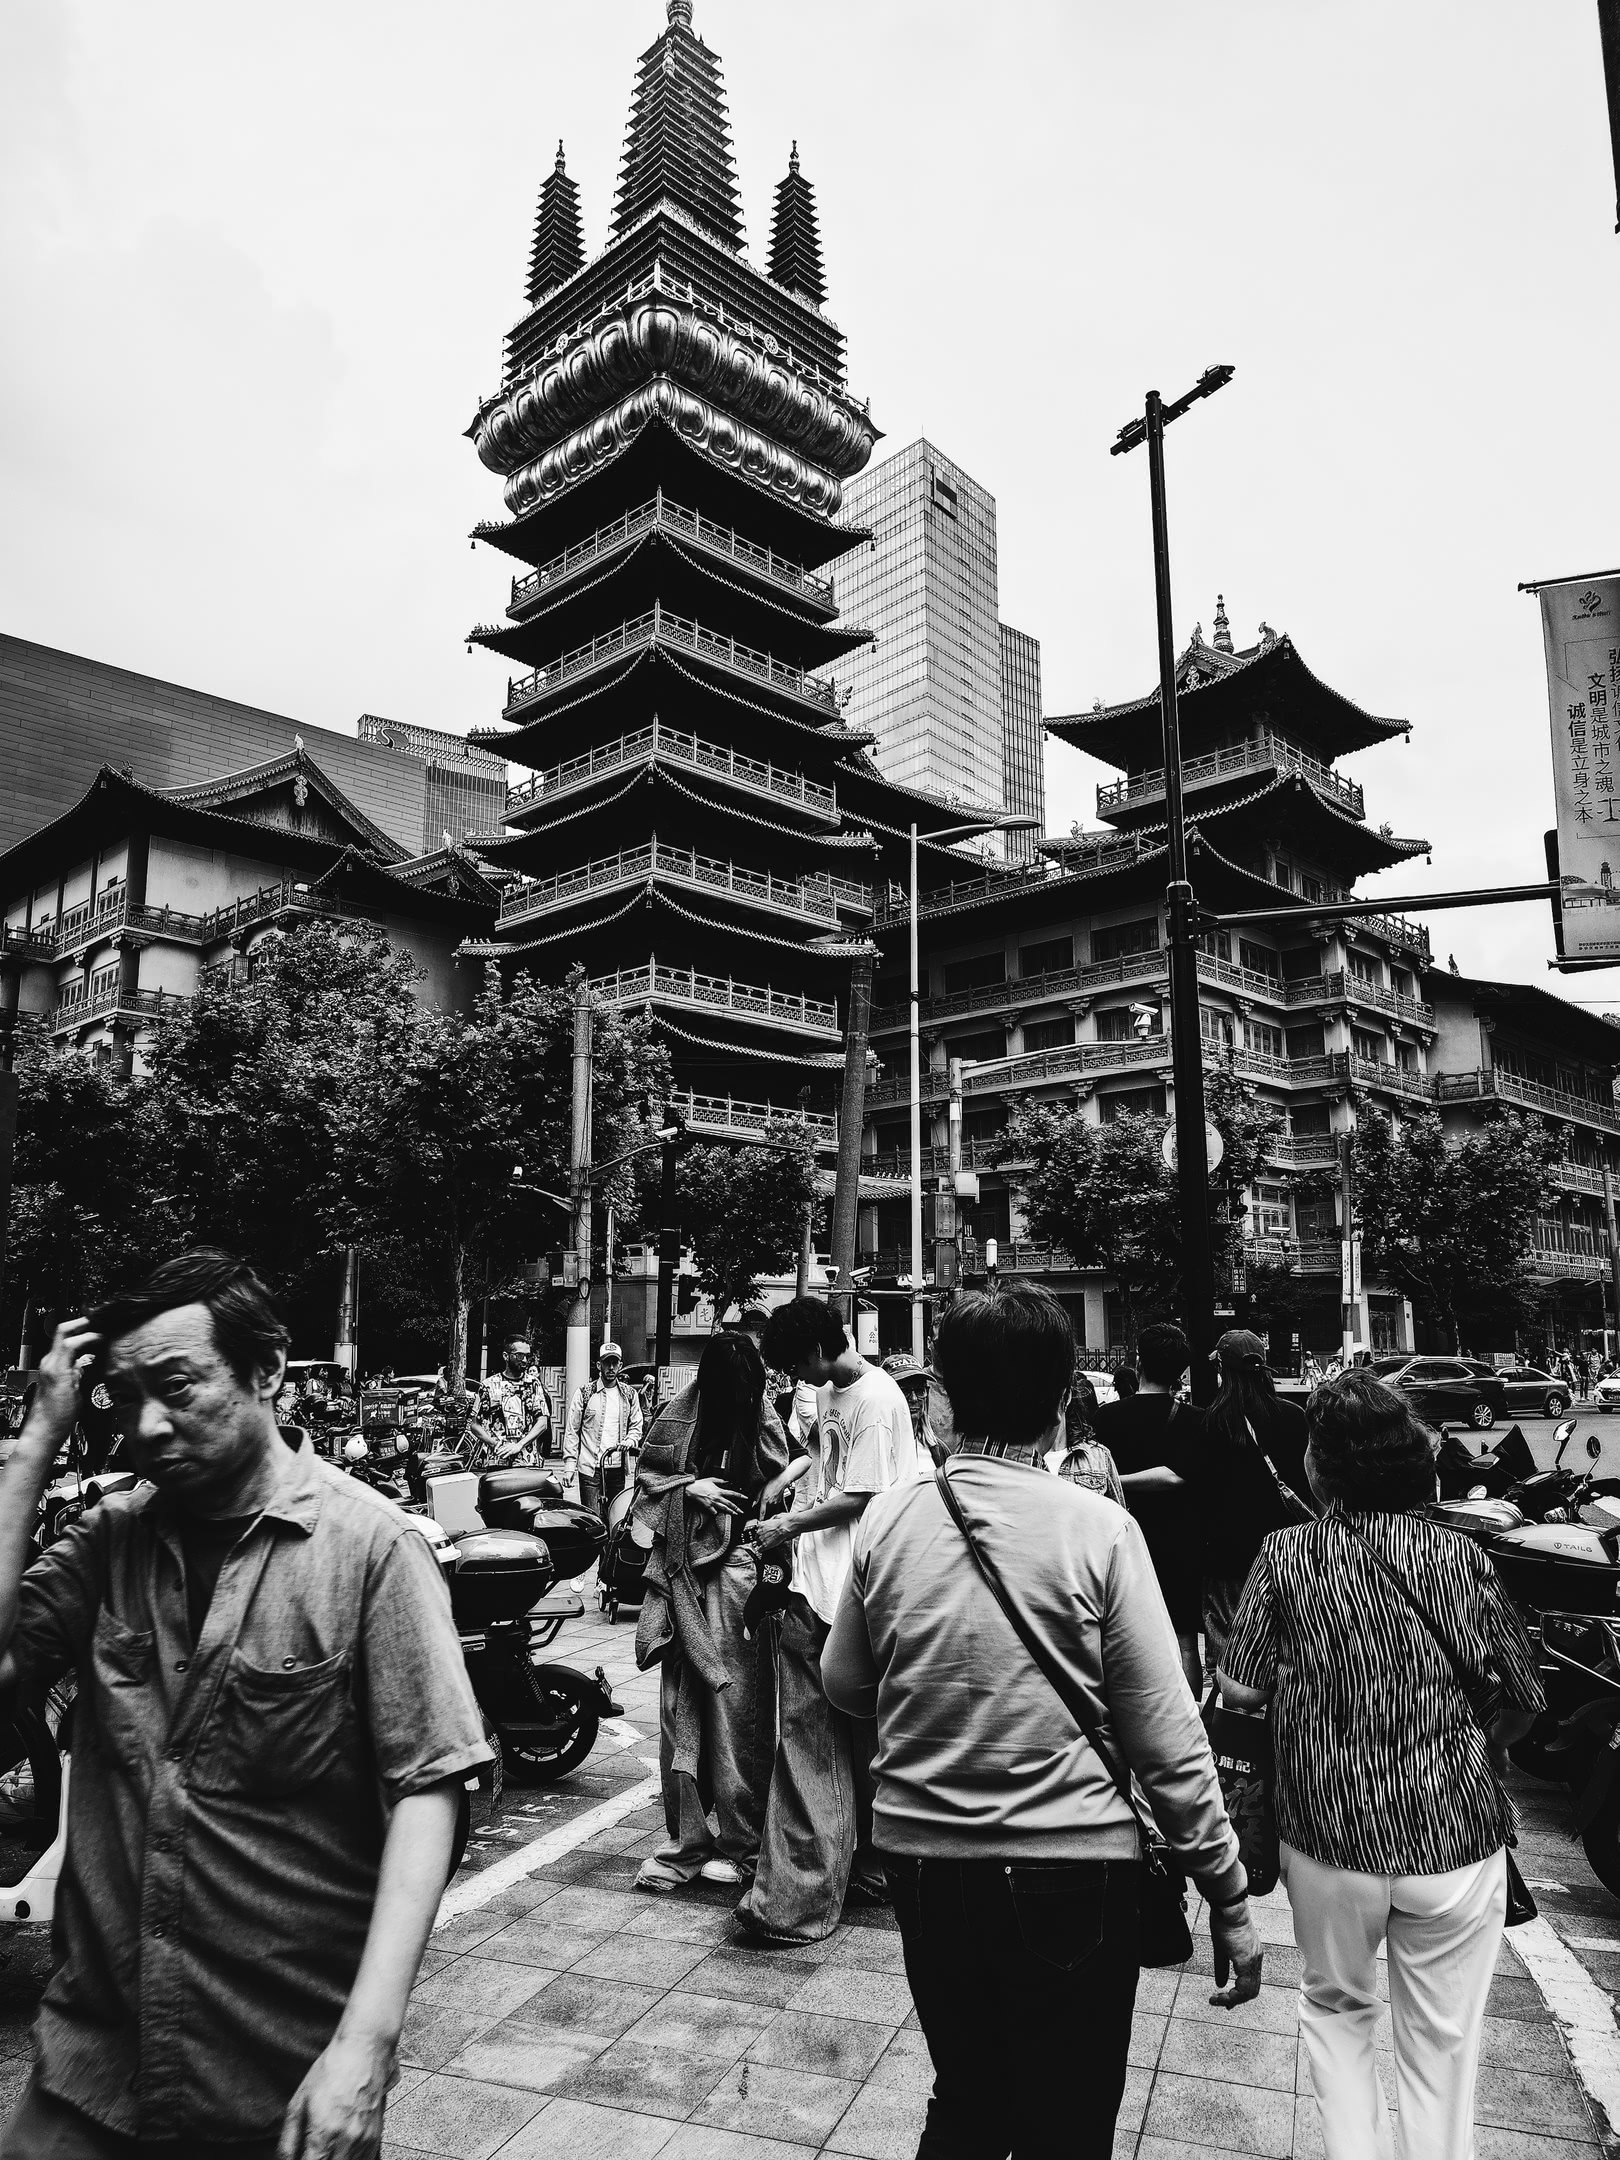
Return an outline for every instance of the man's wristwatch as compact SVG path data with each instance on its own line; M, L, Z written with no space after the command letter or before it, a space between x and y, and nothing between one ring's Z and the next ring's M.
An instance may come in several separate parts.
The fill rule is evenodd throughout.
M1246 1882L1243 1890L1227 1898L1217 1898L1205 1892L1205 1903L1213 1909L1222 1910L1231 1910L1247 1902L1250 1893Z

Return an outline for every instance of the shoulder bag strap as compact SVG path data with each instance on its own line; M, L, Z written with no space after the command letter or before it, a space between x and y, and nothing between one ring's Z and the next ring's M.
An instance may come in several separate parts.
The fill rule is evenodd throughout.
M1260 1440L1251 1421L1246 1418L1245 1423L1250 1438L1266 1467L1284 1507L1297 1510L1300 1522L1315 1519L1316 1513L1285 1479L1277 1468L1266 1444Z
M1476 1724L1484 1732L1484 1725L1476 1709L1458 1657L1429 1612L1399 1574L1363 1534L1341 1516L1333 1518L1369 1557L1420 1621L1445 1656L1457 1685Z
M1000 1578L973 1535L943 1464L936 1472L936 1483L947 1509L961 1535L980 1574L1021 1643L1107 1770L1108 1774L1130 1810L1145 1841L1157 1835L1143 1820L1128 1779L1100 1737L1100 1728L1090 1703L1031 1629L1011 1601Z

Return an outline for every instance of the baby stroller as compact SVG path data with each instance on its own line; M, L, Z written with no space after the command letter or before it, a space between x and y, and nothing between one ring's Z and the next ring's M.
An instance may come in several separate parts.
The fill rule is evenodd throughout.
M637 1458L635 1451L617 1447L603 1451L598 1468L608 1536L599 1563L599 1605L610 1621L616 1620L621 1604L639 1610L643 1600L643 1580L648 1550L637 1544L631 1528L636 1489L635 1470Z

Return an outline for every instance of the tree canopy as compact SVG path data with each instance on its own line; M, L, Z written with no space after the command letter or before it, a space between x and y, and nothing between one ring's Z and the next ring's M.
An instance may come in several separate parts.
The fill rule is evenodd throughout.
M759 1278L791 1269L801 1246L806 1210L815 1199L815 1157L801 1127L782 1120L766 1130L771 1147L748 1144L697 1144L683 1152L677 1167L677 1197L682 1238L692 1248L703 1293L714 1300L718 1320L734 1305L745 1306L757 1295Z

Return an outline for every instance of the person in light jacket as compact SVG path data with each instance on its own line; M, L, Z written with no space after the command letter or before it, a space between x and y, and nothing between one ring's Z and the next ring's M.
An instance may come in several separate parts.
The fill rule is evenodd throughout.
M1142 1844L1134 1811L997 1602L932 1477L876 1494L856 1525L851 1565L820 1669L828 1698L849 1716L876 1715L874 1835L892 1890L909 1984L936 2075L918 2156L1005 2154L1099 2160L1110 2153L1126 2074L1138 1973ZM1208 1902L1219 1991L1209 1999L1226 2009L1259 1994L1263 1950L1248 1912L1246 1872L1144 1538L1123 1506L1045 1472L1045 1456L1060 1444L1075 1362L1071 1325L1056 1297L1040 1286L959 1296L939 1322L933 1361L946 1401L931 1407L931 1426L948 1454L941 1471L1005 1595L1087 1703L1108 1753L1135 1774L1161 1832Z
M601 1515L602 1501L599 1467L603 1454L620 1447L631 1451L641 1446L642 1408L638 1391L622 1379L622 1352L618 1344L605 1340L599 1350L597 1379L578 1388L568 1409L564 1439L565 1475L568 1485L577 1483L580 1504Z

